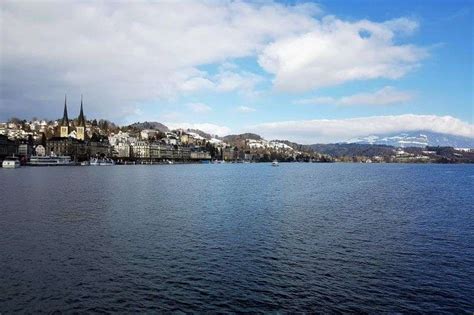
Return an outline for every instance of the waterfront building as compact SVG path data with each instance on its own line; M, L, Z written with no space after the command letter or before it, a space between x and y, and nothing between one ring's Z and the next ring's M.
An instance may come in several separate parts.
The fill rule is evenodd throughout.
M29 157L33 152L33 146L28 143L22 143L18 145L18 155L24 157Z
M49 153L53 153L59 156L67 156L80 157L84 158L86 154L86 147L84 142L73 138L54 137L47 140L46 145L46 151Z
M86 147L88 157L89 156L111 156L111 148L108 142L106 141L89 141Z
M140 159L149 159L150 157L150 150L149 143L144 141L138 141L131 146L131 150L133 157Z
M237 148L231 147L225 147L222 152L223 160L227 161L236 160L238 157L238 152Z
M131 158L131 145L137 142L137 138L130 136L128 132L119 131L117 134L111 134L108 138L109 143L113 149L113 156L120 158Z
M0 158L2 161L5 157L10 156L17 154L17 146L15 142L11 140L10 141L6 135L0 135Z
M137 159L160 160L164 159L183 160L189 160L191 155L191 151L189 147L176 146L154 142L138 141L130 146L130 155Z
M190 159L193 160L210 160L211 158L211 156L209 152L207 151L191 151L190 154Z
M168 146L164 146L157 143L153 143L142 141L138 141L132 148L134 158L143 159L172 159L173 155L171 150Z
M124 158L130 158L130 155L131 147L129 144L125 143L118 143L118 144L113 146L114 154L115 157Z
M164 144L160 144L159 147L160 148L159 155L160 153L159 158L164 159L169 159L178 158L178 153L176 152L174 152L174 147L170 145Z

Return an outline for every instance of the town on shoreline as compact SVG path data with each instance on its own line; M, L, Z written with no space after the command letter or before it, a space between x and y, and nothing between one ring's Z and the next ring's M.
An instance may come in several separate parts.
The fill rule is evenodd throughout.
M162 124L154 122L137 123L120 127L106 120L86 120L83 109L83 101L81 96L79 115L74 119L69 119L67 99L64 100L63 117L58 120L48 121L35 118L28 121L14 118L0 124L0 161L12 157L18 157L23 165L36 165L32 162L50 157L69 157L68 165L87 165L93 161L117 164L150 164L230 162L237 163L268 162L274 161L285 162L351 162L374 163L474 163L474 149L458 149L450 147L417 147L397 148L385 145L351 144L303 145L284 140L275 140L267 141L258 135L249 133L220 137L208 134L200 130L186 129L170 130Z

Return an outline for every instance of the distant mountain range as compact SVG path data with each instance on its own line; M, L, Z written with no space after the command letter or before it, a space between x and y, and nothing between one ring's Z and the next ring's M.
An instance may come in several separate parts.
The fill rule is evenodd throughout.
M310 148L330 154L331 151L339 152L347 150L350 151L363 151L370 150L370 146L365 145L373 145L382 146L377 148L377 152L389 150L384 146L401 147L420 147L433 146L463 148L474 148L474 139L469 137L457 136L427 131L414 131L412 132L405 132L393 134L388 134L372 135L353 138L346 141L335 144L316 144L306 146L284 140L279 140L279 142L285 143L297 150L304 151ZM250 139L255 140L262 140L263 138L259 135L251 133L243 133L245 134L229 135L217 138L223 141L232 144ZM129 126L140 130L147 129L155 129L164 132L169 131L168 127L158 122L143 122L139 123L135 123ZM194 132L207 139L212 139L211 135L200 130L192 129L188 129L189 132ZM347 144L357 144L362 146L344 146Z
M372 135L363 137L359 137L348 140L342 143L370 144L381 145L385 145L397 147L414 147L437 146L447 146L459 148L470 148L474 147L474 139L466 137L445 134L426 131L415 131L413 132L406 132L394 134L376 135Z

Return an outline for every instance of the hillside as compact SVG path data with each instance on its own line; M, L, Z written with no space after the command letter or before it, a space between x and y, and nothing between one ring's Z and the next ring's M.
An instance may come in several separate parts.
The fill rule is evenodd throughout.
M244 134L233 135L229 135L219 138L222 140L227 143L231 144L233 143L242 141L247 139L256 140L263 140L263 138L259 135L251 133L242 133Z
M315 144L310 146L313 150L319 153L328 154L334 157L351 156L365 156L369 157L380 156L387 156L392 155L394 151L394 147L390 146L382 145L362 144L352 143L338 143L336 144Z
M303 152L312 152L314 151L312 147L309 145L304 145L293 142L286 140L271 140L273 141L285 144L294 149L295 150Z
M208 140L212 139L213 137L213 136L201 130L197 129L186 129L187 132L190 132L195 133L204 138Z
M166 132L170 129L166 126L158 122L150 122L144 121L146 122L137 122L133 124L129 125L129 127L134 128L139 130L150 129L158 130L162 132Z

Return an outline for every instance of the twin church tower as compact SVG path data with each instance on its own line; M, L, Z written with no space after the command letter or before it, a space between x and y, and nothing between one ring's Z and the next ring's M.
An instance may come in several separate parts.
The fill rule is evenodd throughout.
M78 119L76 126L75 124L76 139L81 140L85 140L86 122L83 112L83 105L82 94L81 97L80 113ZM59 125L60 127L60 138L68 138L72 129L69 122L67 110L67 98L65 95L64 110L63 117Z

